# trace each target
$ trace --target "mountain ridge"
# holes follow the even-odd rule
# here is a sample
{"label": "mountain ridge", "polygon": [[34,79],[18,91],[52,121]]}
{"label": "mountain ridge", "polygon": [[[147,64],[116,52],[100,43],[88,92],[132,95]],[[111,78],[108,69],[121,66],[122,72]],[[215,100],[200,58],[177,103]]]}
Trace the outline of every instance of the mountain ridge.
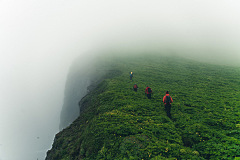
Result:
{"label": "mountain ridge", "polygon": [[[122,74],[114,78],[109,77],[98,84],[96,88],[91,91],[81,100],[86,102],[85,110],[80,115],[71,125],[56,135],[54,141],[52,148],[47,154],[46,160],[55,159],[145,159],[149,159],[153,160],[162,159],[233,159],[240,156],[239,148],[240,142],[239,131],[239,125],[240,121],[238,120],[240,105],[240,85],[239,68],[233,67],[209,64],[185,59],[177,57],[175,58],[157,55],[153,56],[139,55],[138,57],[134,56],[123,56],[107,59],[107,61],[111,61],[110,70],[118,69]],[[172,120],[167,117],[163,107],[162,98],[166,90],[168,90],[173,99],[172,110]],[[153,89],[153,99],[149,100],[144,95],[144,90],[147,84]],[[132,88],[135,82],[139,87],[138,92],[134,92]],[[134,71],[133,81],[129,80],[129,72]]]}

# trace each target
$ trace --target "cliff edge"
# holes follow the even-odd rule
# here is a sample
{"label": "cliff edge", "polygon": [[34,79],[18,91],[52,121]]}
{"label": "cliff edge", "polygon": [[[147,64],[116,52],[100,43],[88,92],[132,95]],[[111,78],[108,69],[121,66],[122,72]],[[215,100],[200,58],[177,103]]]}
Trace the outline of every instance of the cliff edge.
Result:
{"label": "cliff edge", "polygon": [[[240,126],[239,122],[240,94],[240,68],[227,66],[209,64],[177,57],[154,55],[147,55],[132,56],[130,55],[108,59],[96,68],[107,67],[108,74],[101,74],[107,76],[95,84],[89,85],[90,92],[79,101],[81,115],[75,121],[56,135],[51,149],[47,153],[46,160],[137,160],[141,159],[148,160],[161,160],[192,159],[196,160],[215,159],[236,159],[240,157]],[[171,119],[167,116],[162,99],[168,89],[173,101],[171,111]],[[147,85],[152,88],[153,92],[152,98],[148,99],[145,95],[145,89]],[[136,82],[139,88],[136,93],[132,88]],[[131,71],[135,72],[131,81],[128,75]]]}

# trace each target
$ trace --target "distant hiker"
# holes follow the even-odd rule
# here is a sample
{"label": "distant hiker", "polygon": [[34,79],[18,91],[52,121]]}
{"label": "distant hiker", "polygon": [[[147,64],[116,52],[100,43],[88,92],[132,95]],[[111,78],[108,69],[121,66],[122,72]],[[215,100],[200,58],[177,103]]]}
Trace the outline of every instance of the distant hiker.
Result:
{"label": "distant hiker", "polygon": [[133,88],[135,92],[136,91],[137,92],[138,87],[136,83]]}
{"label": "distant hiker", "polygon": [[145,96],[147,94],[148,99],[151,99],[152,90],[148,85],[147,88],[145,90]]}
{"label": "distant hiker", "polygon": [[131,72],[130,76],[130,80],[132,80],[133,74],[133,72]]}
{"label": "distant hiker", "polygon": [[173,101],[171,96],[170,96],[168,91],[166,91],[166,94],[163,98],[163,102],[165,105],[165,109],[167,113],[167,115],[171,120],[171,112],[170,114],[171,108],[171,104]]}

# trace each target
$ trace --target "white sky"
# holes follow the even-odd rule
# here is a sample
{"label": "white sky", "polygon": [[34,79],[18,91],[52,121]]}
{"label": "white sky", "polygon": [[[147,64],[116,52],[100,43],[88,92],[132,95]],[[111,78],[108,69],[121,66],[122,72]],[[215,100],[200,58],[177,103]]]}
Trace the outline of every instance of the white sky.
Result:
{"label": "white sky", "polygon": [[118,0],[73,0],[69,1],[63,0],[43,0],[39,1],[33,0],[0,0],[0,106],[0,160],[24,160],[41,159],[47,149],[51,146],[52,138],[58,130],[60,112],[62,105],[65,82],[69,67],[74,58],[89,49],[105,46],[114,46],[118,48],[136,49],[137,51],[154,49],[173,50],[177,52],[188,52],[187,56],[211,56],[220,60],[239,61],[240,57],[240,9],[240,0],[230,0],[226,1],[220,0],[164,0]]}

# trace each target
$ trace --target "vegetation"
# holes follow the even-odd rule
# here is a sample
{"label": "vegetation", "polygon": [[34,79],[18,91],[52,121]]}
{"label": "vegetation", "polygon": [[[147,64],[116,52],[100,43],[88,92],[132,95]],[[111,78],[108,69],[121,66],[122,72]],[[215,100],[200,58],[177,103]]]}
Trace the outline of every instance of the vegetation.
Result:
{"label": "vegetation", "polygon": [[[176,57],[152,55],[150,56],[140,55],[138,56],[114,57],[106,59],[106,63],[114,70],[118,73],[123,73],[117,77],[110,78],[114,72],[110,72],[109,79],[106,79],[99,84],[95,90],[90,92],[82,101],[88,104],[87,109],[67,128],[56,135],[52,149],[48,152],[47,159],[76,160],[74,159],[91,160],[99,159],[106,160],[129,160],[160,160],[164,159],[173,160],[231,159],[240,159],[240,110],[240,69],[235,67],[208,64]],[[172,119],[167,118],[162,99],[168,89],[173,99],[171,114],[172,114]],[[151,87],[154,92],[151,101],[145,96],[144,91],[147,85]],[[136,82],[139,88],[137,92],[133,92],[133,87]],[[134,72],[133,81],[130,81],[129,75],[132,70]]]}

